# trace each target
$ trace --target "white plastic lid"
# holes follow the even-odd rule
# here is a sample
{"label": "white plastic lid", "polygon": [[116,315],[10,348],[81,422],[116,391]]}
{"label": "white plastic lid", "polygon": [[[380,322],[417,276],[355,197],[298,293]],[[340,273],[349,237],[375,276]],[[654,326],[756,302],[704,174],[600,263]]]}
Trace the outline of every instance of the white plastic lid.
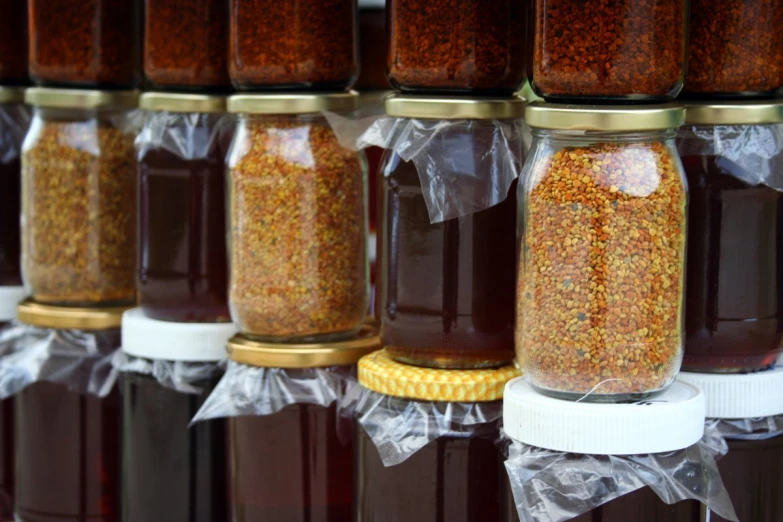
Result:
{"label": "white plastic lid", "polygon": [[233,323],[179,323],[156,320],[146,317],[140,307],[124,312],[122,323],[122,349],[126,354],[151,359],[159,359],[177,361],[216,361],[227,357],[226,346],[228,341],[237,331]]}
{"label": "white plastic lid", "polygon": [[696,385],[701,388],[705,394],[707,405],[707,417],[718,419],[737,419],[754,418],[774,416],[783,414],[783,368],[777,368],[761,372],[748,374],[709,374],[682,372],[677,379]]}
{"label": "white plastic lid", "polygon": [[706,405],[704,395],[696,386],[677,381],[663,394],[649,400],[626,404],[602,404],[566,401],[547,397],[536,392],[522,376],[507,382],[504,394],[504,429],[512,439],[537,447],[564,452],[603,455],[636,455],[667,452],[686,448],[698,442],[703,437]]}
{"label": "white plastic lid", "polygon": [[21,286],[0,286],[0,322],[7,322],[16,318],[16,312],[17,306],[27,295],[25,288]]}

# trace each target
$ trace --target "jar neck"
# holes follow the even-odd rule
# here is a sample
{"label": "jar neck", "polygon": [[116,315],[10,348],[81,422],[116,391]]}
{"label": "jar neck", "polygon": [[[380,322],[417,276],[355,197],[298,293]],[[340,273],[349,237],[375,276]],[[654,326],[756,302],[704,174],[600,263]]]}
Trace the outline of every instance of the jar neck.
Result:
{"label": "jar neck", "polygon": [[632,132],[610,131],[603,132],[599,131],[585,131],[542,129],[533,128],[532,133],[534,138],[539,139],[578,143],[593,142],[609,142],[626,143],[660,141],[674,140],[678,129],[662,129],[651,131],[640,131]]}

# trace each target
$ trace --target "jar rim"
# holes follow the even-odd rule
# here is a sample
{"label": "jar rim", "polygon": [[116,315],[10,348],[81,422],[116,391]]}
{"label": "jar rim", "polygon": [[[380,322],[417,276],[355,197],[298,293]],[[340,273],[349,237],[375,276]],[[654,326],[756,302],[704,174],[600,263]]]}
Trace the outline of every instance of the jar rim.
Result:
{"label": "jar rim", "polygon": [[90,331],[117,328],[121,326],[123,313],[132,306],[108,307],[71,307],[48,305],[36,302],[28,298],[17,306],[17,319],[23,323],[44,328],[86,330]]}
{"label": "jar rim", "polygon": [[571,130],[617,132],[639,132],[675,129],[683,125],[685,114],[684,106],[677,104],[663,104],[642,106],[620,105],[579,105],[533,102],[527,106],[525,118],[528,125],[534,128],[557,130]]}
{"label": "jar rim", "polygon": [[0,103],[25,103],[25,94],[26,88],[22,87],[14,87],[0,86]]}
{"label": "jar rim", "polygon": [[358,109],[360,102],[359,94],[353,91],[334,93],[295,93],[257,94],[243,94],[233,95],[228,98],[227,107],[229,113],[240,113],[274,115],[321,113],[321,111],[348,112]]}
{"label": "jar rim", "polygon": [[377,327],[370,323],[365,323],[361,330],[352,338],[347,340],[328,343],[310,343],[288,344],[255,341],[240,334],[234,336],[228,342],[227,349],[229,359],[235,362],[258,367],[289,368],[308,368],[350,365],[354,364],[367,354],[380,349],[381,345]]}
{"label": "jar rim", "polygon": [[141,95],[139,105],[141,109],[153,111],[163,111],[179,113],[225,113],[227,96],[195,94],[170,93],[164,92],[146,92]]}
{"label": "jar rim", "polygon": [[525,100],[519,96],[488,98],[449,96],[440,96],[391,94],[385,98],[384,104],[386,114],[393,117],[450,120],[459,120],[464,119],[475,120],[520,119],[525,116]]}
{"label": "jar rim", "polygon": [[136,108],[138,104],[139,92],[134,90],[118,91],[94,90],[65,89],[41,87],[34,87],[26,90],[25,100],[28,104],[38,107],[73,109],[94,109],[108,107]]}
{"label": "jar rim", "polygon": [[783,123],[783,101],[736,101],[701,103],[690,103],[686,106],[685,123],[696,125],[742,125],[765,124]]}

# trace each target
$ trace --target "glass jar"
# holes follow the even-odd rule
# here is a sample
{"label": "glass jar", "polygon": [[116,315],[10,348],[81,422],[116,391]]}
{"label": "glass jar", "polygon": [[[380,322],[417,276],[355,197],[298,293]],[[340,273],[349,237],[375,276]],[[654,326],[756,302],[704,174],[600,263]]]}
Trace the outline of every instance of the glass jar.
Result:
{"label": "glass jar", "polygon": [[287,0],[230,0],[230,27],[229,72],[234,87],[240,90],[286,89],[343,90],[350,87],[357,77],[359,66],[357,34],[357,0],[325,0],[302,2]]}
{"label": "glass jar", "polygon": [[225,98],[216,96],[146,93],[141,97],[141,108],[148,111],[144,127],[136,142],[139,166],[139,241],[138,280],[140,304],[146,315],[155,319],[180,322],[212,322],[229,321],[226,239],[225,180],[225,159],[233,133],[232,119],[225,115]]}
{"label": "glass jar", "polygon": [[525,50],[527,0],[497,0],[490,2],[479,0],[464,0],[457,4],[451,0],[389,0],[387,5],[388,15],[388,77],[395,89],[404,91],[461,93],[466,94],[512,94],[521,88],[526,79]]}
{"label": "glass jar", "polygon": [[688,243],[684,369],[700,372],[755,372],[773,366],[783,350],[783,194],[783,132],[783,103],[729,103],[688,106],[685,126],[680,131],[678,145],[691,191],[689,214],[690,239]]}
{"label": "glass jar", "polygon": [[[739,521],[776,522],[783,519],[783,499],[780,495],[783,484],[783,368],[779,368],[741,375],[731,374],[700,373],[682,372],[678,379],[701,387],[705,392],[707,400],[707,427],[712,434],[723,437],[728,445],[728,453],[719,459],[717,465]],[[729,522],[725,518],[710,510],[701,522]]]}
{"label": "glass jar", "polygon": [[230,225],[230,305],[232,317],[242,333],[259,340],[282,342],[334,340],[353,336],[363,325],[369,302],[367,247],[367,177],[365,155],[343,148],[320,111],[347,111],[355,109],[358,97],[354,92],[325,95],[242,95],[229,97],[228,111],[241,114],[228,158]]}
{"label": "glass jar", "polygon": [[28,81],[28,17],[26,0],[6,0],[0,3],[0,18],[3,22],[3,30],[0,34],[0,82],[4,85],[25,85]]}
{"label": "glass jar", "polygon": [[[15,469],[15,421],[14,398],[9,398],[0,401],[0,520],[7,521],[14,520]],[[6,323],[0,322],[0,329]]]}
{"label": "glass jar", "polygon": [[29,70],[31,77],[39,85],[117,88],[136,88],[141,81],[141,40],[142,2],[135,0],[29,0],[30,33]]}
{"label": "glass jar", "polygon": [[[432,186],[424,186],[416,166],[412,161],[404,161],[395,151],[387,150],[380,167],[383,174],[383,220],[379,234],[381,334],[384,346],[392,358],[404,363],[435,368],[477,368],[502,366],[514,359],[514,315],[516,268],[516,200],[513,188],[504,202],[483,210],[432,224],[424,194]],[[479,164],[479,158],[490,154],[489,146],[497,129],[497,119],[510,124],[521,120],[524,103],[510,98],[501,102],[495,100],[478,103],[466,101],[456,109],[454,101],[445,99],[445,103],[430,102],[426,108],[430,116],[420,120],[424,126],[433,126],[455,114],[460,122],[465,110],[470,110],[469,127],[455,126],[440,133],[437,137],[444,145],[441,150],[453,153],[454,157],[432,157],[429,162],[446,164],[456,158],[467,164]],[[463,175],[458,182],[464,185],[464,194],[484,194],[487,184],[494,184],[493,172],[479,168],[477,174]],[[413,112],[405,112],[406,117],[415,117]]]}
{"label": "glass jar", "polygon": [[636,101],[664,101],[674,98],[682,88],[686,72],[688,0],[625,0],[608,2],[604,0],[532,0],[535,2],[531,51],[533,55],[529,62],[531,66],[530,81],[536,93],[549,101],[597,100]]}
{"label": "glass jar", "polygon": [[517,357],[531,383],[544,394],[571,400],[612,401],[636,400],[660,393],[669,386],[681,369],[687,186],[673,138],[684,117],[682,106],[654,106],[631,108],[584,106],[560,106],[536,103],[528,106],[525,119],[534,131],[534,145],[524,169],[519,195],[522,232],[517,297]]}
{"label": "glass jar", "polygon": [[[307,379],[312,379],[311,372],[299,377],[299,369],[323,368],[323,372],[336,372],[333,376],[324,378],[334,386],[343,380],[337,375],[356,371],[345,367],[354,365],[361,356],[379,348],[379,341],[373,329],[365,328],[356,338],[340,343],[298,345],[296,352],[283,345],[258,343],[236,336],[229,343],[229,355],[232,361],[250,366],[280,369],[287,375],[268,381],[274,383],[286,382],[280,386],[260,386],[255,382],[253,388],[262,391],[264,404],[287,403],[283,408],[267,414],[249,414],[228,418],[228,441],[230,507],[234,522],[326,522],[351,520],[353,471],[352,464],[354,442],[350,439],[353,427],[351,419],[338,413],[338,400],[326,406],[319,404]],[[335,388],[332,393],[340,397],[345,390]],[[295,387],[296,397],[289,397]]]}
{"label": "glass jar", "polygon": [[[15,396],[16,424],[16,517],[26,522],[50,522],[54,520],[65,522],[115,522],[119,521],[120,439],[120,399],[116,387],[104,398],[85,392],[73,380],[67,384],[38,380],[25,388]],[[68,349],[83,342],[86,333],[96,342],[91,347],[99,358],[108,356],[120,346],[122,309],[59,308],[28,303],[19,307],[19,320],[25,324],[50,330],[52,335],[62,336],[63,355],[51,353],[42,360],[52,379],[58,379],[58,373],[80,362]],[[87,373],[95,369],[98,363],[80,365]],[[87,380],[83,374],[75,380]]]}
{"label": "glass jar", "polygon": [[122,505],[124,522],[211,522],[225,519],[227,512],[226,424],[224,419],[214,419],[189,425],[218,382],[225,368],[226,344],[236,330],[230,323],[213,323],[187,324],[156,320],[146,317],[140,308],[125,311],[122,321],[122,351],[118,366],[122,372],[123,432]]}
{"label": "glass jar", "polygon": [[228,31],[229,21],[228,2],[224,0],[146,0],[144,43],[144,71],[146,79],[156,87],[165,88],[225,90],[230,88],[227,59],[228,55]]}
{"label": "glass jar", "polygon": [[359,35],[361,64],[360,73],[355,85],[356,90],[364,94],[368,91],[380,90],[385,91],[391,88],[387,78],[385,65],[387,54],[386,27],[387,18],[385,8],[385,1],[377,2],[365,2],[359,1]]}
{"label": "glass jar", "polygon": [[[423,369],[394,362],[384,350],[366,356],[359,363],[359,380],[365,392],[373,394],[371,411],[359,411],[355,432],[356,448],[354,462],[356,479],[354,520],[381,522],[430,522],[436,520],[455,522],[500,521],[509,501],[506,497],[509,493],[502,455],[497,446],[502,408],[502,391],[506,381],[519,374],[512,366],[494,370],[474,371]],[[382,460],[379,447],[363,425],[371,426],[373,432],[382,430],[386,419],[397,418],[392,440],[383,440],[381,445],[385,453],[394,452],[390,447],[430,437],[432,429],[438,436],[400,462],[390,465]],[[437,424],[428,428],[422,418],[435,412],[448,412],[453,401],[467,405],[452,407],[474,410],[473,418],[485,417],[484,422],[463,422],[447,414]],[[422,410],[421,417],[410,413],[414,410]],[[394,453],[394,461],[401,460],[404,456]]]}
{"label": "glass jar", "polygon": [[0,87],[0,286],[20,286],[22,282],[20,266],[20,254],[21,242],[20,238],[21,190],[21,153],[22,143],[30,121],[30,110],[24,103],[24,90],[20,89]]}
{"label": "glass jar", "polygon": [[136,93],[128,91],[77,91],[41,88],[27,90],[27,101],[35,107],[33,122],[23,144],[22,265],[25,285],[36,301],[48,304],[89,306],[133,303],[136,298],[135,278],[137,169],[134,146],[135,131],[126,121],[137,101]]}
{"label": "glass jar", "polygon": [[718,96],[773,96],[776,90],[783,86],[783,32],[779,30],[783,23],[783,4],[774,0],[691,0],[689,56],[688,69],[683,93],[693,97]]}

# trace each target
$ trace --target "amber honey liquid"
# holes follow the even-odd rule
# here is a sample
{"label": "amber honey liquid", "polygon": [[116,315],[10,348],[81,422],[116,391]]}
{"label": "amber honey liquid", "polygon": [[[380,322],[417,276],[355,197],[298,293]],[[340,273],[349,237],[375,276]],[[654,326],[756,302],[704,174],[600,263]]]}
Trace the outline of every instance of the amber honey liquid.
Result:
{"label": "amber honey liquid", "polygon": [[225,181],[222,155],[217,153],[209,159],[184,160],[163,149],[149,150],[140,160],[140,210],[139,289],[142,306],[146,315],[154,319],[182,322],[216,322],[229,320],[227,301],[227,266],[225,212]]}
{"label": "amber honey liquid", "polygon": [[21,171],[20,158],[18,157],[6,163],[0,162],[0,286],[16,286],[22,284],[20,269],[20,237]]}
{"label": "amber honey liquid", "polygon": [[382,233],[382,341],[394,358],[407,363],[433,367],[462,368],[499,366],[514,359],[514,328],[516,265],[516,212],[515,185],[510,189],[508,198],[502,203],[481,212],[431,225],[418,174],[414,166],[392,155],[386,168],[390,174],[385,179],[385,220]]}
{"label": "amber honey liquid", "polygon": [[63,385],[44,382],[38,382],[26,388],[16,396],[17,473],[16,496],[17,515],[22,522],[115,522],[119,520],[118,503],[120,420],[118,395],[116,391],[104,399],[72,392]]}
{"label": "amber honey liquid", "polygon": [[[306,404],[294,404],[270,416],[242,416],[229,419],[230,499],[234,522],[351,522],[352,478],[352,444],[342,444],[338,437],[336,406],[326,407]],[[350,426],[341,426],[342,433],[350,437]]]}
{"label": "amber honey liquid", "polygon": [[14,399],[12,398],[0,401],[0,521],[4,522],[13,520],[14,482],[15,482],[14,419]]}
{"label": "amber honey liquid", "polygon": [[686,336],[684,368],[690,371],[736,372],[761,370],[773,365],[782,350],[783,330],[783,193],[762,185],[753,187],[736,178],[740,167],[724,158],[709,156],[683,157],[690,189],[688,262],[686,284]]}

